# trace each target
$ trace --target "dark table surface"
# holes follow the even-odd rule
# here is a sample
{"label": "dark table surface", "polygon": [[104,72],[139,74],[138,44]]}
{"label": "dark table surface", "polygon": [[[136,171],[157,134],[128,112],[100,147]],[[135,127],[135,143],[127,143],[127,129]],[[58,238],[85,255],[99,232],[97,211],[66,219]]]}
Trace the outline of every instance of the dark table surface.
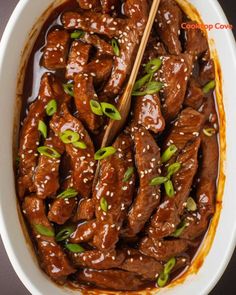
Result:
{"label": "dark table surface", "polygon": [[[30,294],[20,281],[17,276],[12,267],[7,256],[3,244],[0,238],[0,295],[26,295]],[[221,279],[213,290],[209,295],[232,295],[236,294],[236,291],[234,287],[236,275],[236,250],[224,274]],[[3,31],[12,12],[14,8],[18,2],[18,0],[0,0],[0,38],[1,38]],[[230,23],[234,25],[234,33],[236,37],[236,1],[230,0],[219,0],[219,1],[223,8]],[[44,294],[47,295],[55,295],[53,294]],[[209,1],[207,0],[200,0],[203,1]]]}

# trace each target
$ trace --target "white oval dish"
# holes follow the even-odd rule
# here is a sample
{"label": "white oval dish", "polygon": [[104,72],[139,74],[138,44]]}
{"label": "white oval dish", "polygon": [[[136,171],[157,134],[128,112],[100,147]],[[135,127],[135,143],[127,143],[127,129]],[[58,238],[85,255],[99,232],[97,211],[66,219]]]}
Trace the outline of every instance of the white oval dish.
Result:
{"label": "white oval dish", "polygon": [[[18,276],[32,294],[39,295],[58,294],[56,295],[79,294],[79,292],[57,286],[41,271],[24,236],[18,213],[15,190],[12,154],[13,139],[16,105],[17,74],[21,64],[23,50],[34,25],[38,19],[51,4],[55,5],[63,1],[43,0],[39,1],[25,0],[20,0],[9,21],[1,41],[0,50],[0,136],[1,140],[0,147],[0,228],[3,241],[10,260]],[[189,274],[182,284],[173,284],[169,287],[155,292],[155,294],[176,295],[197,295],[208,294],[220,278],[228,263],[236,244],[236,220],[235,216],[236,208],[236,186],[234,181],[236,158],[235,154],[236,140],[235,132],[236,120],[235,112],[236,108],[236,93],[235,89],[236,65],[236,50],[235,43],[231,30],[210,30],[209,37],[214,39],[221,66],[223,78],[223,97],[226,116],[226,140],[227,144],[225,165],[224,170],[226,178],[222,209],[214,240],[209,253],[206,257],[202,266],[196,274]],[[228,23],[220,6],[216,0],[201,1],[197,0],[191,0],[190,2],[196,7],[205,23]],[[29,43],[28,51],[33,44]],[[46,18],[45,14],[41,21]]]}

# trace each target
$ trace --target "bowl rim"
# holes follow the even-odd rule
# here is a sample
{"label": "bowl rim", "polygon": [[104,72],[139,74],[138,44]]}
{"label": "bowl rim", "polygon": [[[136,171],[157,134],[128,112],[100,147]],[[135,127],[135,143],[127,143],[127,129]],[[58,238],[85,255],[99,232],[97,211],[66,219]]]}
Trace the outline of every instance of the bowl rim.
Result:
{"label": "bowl rim", "polygon": [[[2,214],[0,214],[0,231],[2,237],[3,243],[11,263],[16,273],[22,282],[33,294],[37,294],[41,295],[40,291],[35,287],[34,282],[31,282],[22,268],[18,261],[17,256],[14,252],[14,248],[9,239],[7,232],[4,218],[2,218]],[[7,46],[10,39],[11,34],[14,30],[15,25],[18,19],[25,7],[29,0],[20,0],[14,10],[10,18],[2,36],[0,46],[0,75],[2,71],[2,65],[4,54],[7,49]],[[202,288],[204,294],[207,294],[216,284],[222,275],[226,268],[230,260],[234,250],[236,243],[236,222],[233,230],[231,242],[224,259],[222,262],[220,267],[212,277],[208,284]],[[232,61],[236,67],[236,46],[234,37],[232,31],[225,31],[225,36],[228,40],[234,61]],[[217,0],[210,0],[213,6],[215,6],[220,18],[226,23],[229,23],[224,13],[222,8]],[[3,209],[0,202],[0,213],[1,213]]]}

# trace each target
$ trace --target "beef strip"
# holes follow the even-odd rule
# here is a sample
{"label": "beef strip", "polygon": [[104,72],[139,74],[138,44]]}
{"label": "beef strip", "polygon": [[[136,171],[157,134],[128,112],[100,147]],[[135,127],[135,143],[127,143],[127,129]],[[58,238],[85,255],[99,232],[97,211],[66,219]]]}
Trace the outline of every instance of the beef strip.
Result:
{"label": "beef strip", "polygon": [[72,43],[70,50],[68,62],[66,68],[66,77],[69,81],[69,79],[73,79],[75,74],[79,72],[80,67],[84,65],[88,62],[89,58],[90,51],[91,49],[91,45],[86,44],[78,40],[77,42],[77,40]]}
{"label": "beef strip", "polygon": [[136,165],[138,170],[140,182],[139,189],[137,196],[134,201],[129,212],[127,221],[127,225],[122,234],[127,237],[134,237],[137,233],[141,231],[145,224],[148,220],[153,212],[157,207],[160,201],[160,190],[159,186],[151,186],[150,181],[155,177],[160,176],[160,150],[151,134],[144,128],[140,126],[138,127],[134,126],[131,129],[134,140],[135,146],[135,157]]}
{"label": "beef strip", "polygon": [[55,242],[55,238],[40,234],[35,227],[36,225],[40,225],[53,233],[53,229],[45,214],[45,208],[44,201],[34,196],[30,196],[25,198],[22,207],[24,213],[30,225],[32,232],[32,234],[36,244],[39,256],[41,266],[50,277],[55,281],[63,283],[68,275],[72,274],[76,271],[71,265],[67,257],[60,246]]}
{"label": "beef strip", "polygon": [[76,148],[71,144],[66,144],[65,146],[67,154],[70,156],[71,161],[72,181],[71,186],[78,192],[80,197],[88,198],[91,194],[92,188],[92,184],[94,173],[95,166],[94,155],[94,148],[93,143],[90,138],[87,132],[80,121],[71,115],[68,110],[66,105],[63,103],[60,113],[54,115],[50,123],[52,129],[58,136],[62,132],[66,130],[71,130],[79,134],[81,139],[86,145],[86,149],[82,149]]}
{"label": "beef strip", "polygon": [[189,86],[187,90],[186,96],[184,102],[184,106],[189,107],[191,107],[197,110],[199,109],[203,102],[204,98],[204,94],[202,89],[198,82],[193,78],[191,78],[189,82]]}
{"label": "beef strip", "polygon": [[215,79],[215,69],[214,60],[212,59],[210,59],[202,63],[200,67],[199,78],[198,78],[201,85],[203,86],[209,82],[210,81]]}
{"label": "beef strip", "polygon": [[74,94],[75,102],[79,117],[80,121],[84,124],[86,128],[93,132],[97,130],[101,125],[103,121],[101,117],[93,113],[90,106],[90,100],[97,100],[97,96],[94,89],[93,82],[93,77],[91,76],[88,77],[88,74],[77,74],[75,77],[74,82],[75,80],[74,87]]}
{"label": "beef strip", "polygon": [[67,57],[69,46],[70,41],[70,37],[69,33],[65,30],[62,30],[56,29],[48,33],[46,46],[44,50],[43,58],[42,63],[45,68],[52,70],[62,69],[66,67]]}
{"label": "beef strip", "polygon": [[164,43],[168,50],[170,54],[178,55],[182,52],[181,43],[179,39],[180,31],[183,16],[181,10],[177,4],[174,0],[161,0],[155,22],[156,26],[156,29],[161,39]]}
{"label": "beef strip", "polygon": [[[47,197],[51,197],[55,195],[60,186],[59,181],[59,173],[60,159],[54,158],[50,158],[44,155],[40,155],[38,165],[35,172],[34,181],[36,187],[37,197],[45,199]],[[64,151],[64,145],[61,141],[52,131],[51,133],[44,143],[44,146],[50,147],[54,149],[62,155]]]}
{"label": "beef strip", "polygon": [[129,291],[136,290],[144,286],[145,281],[143,281],[142,277],[138,276],[137,274],[125,271],[119,270],[101,270],[85,269],[80,272],[79,273],[77,278],[79,282],[88,283],[96,286],[100,288],[103,288],[111,290]]}
{"label": "beef strip", "polygon": [[168,56],[162,57],[162,62],[163,60],[162,66],[160,72],[160,81],[164,83],[163,92],[163,114],[166,121],[170,121],[175,118],[180,111],[183,103],[187,88],[188,81],[190,77],[192,70],[192,59],[191,55],[185,54],[175,56]]}
{"label": "beef strip", "polygon": [[46,116],[45,108],[50,100],[55,99],[60,103],[69,99],[69,97],[65,94],[63,89],[61,85],[54,75],[49,73],[47,73],[42,76],[38,98],[35,102],[31,104],[27,117],[24,119],[23,126],[21,130],[19,146],[19,150],[20,160],[19,164],[18,187],[18,193],[20,198],[24,198],[23,197],[27,191],[36,191],[35,187],[33,177],[37,163],[38,156],[37,149],[39,145],[40,139],[40,133],[38,130],[38,124],[41,119],[43,121]]}
{"label": "beef strip", "polygon": [[[189,213],[186,218],[186,222],[187,226],[182,233],[181,236],[183,238],[192,240],[202,235],[207,229],[210,217],[214,214],[215,210],[216,186],[216,182],[218,173],[217,171],[219,155],[217,136],[216,134],[209,137],[203,133],[201,134],[202,142],[201,140],[202,158],[201,167],[199,175],[199,182],[197,186],[197,190],[196,194],[198,211],[191,214]],[[209,123],[203,127],[206,128],[213,128]]]}
{"label": "beef strip", "polygon": [[160,102],[158,94],[153,94],[155,95],[148,95],[136,97],[134,98],[135,102],[134,109],[134,120],[136,124],[140,124],[141,125],[147,129],[157,134],[163,131],[165,127],[165,121],[162,115]]}
{"label": "beef strip", "polygon": [[136,273],[143,277],[144,279],[151,280],[155,280],[160,273],[162,272],[163,268],[162,264],[161,264],[155,259],[151,257],[144,255],[137,250],[131,249],[127,251],[127,257],[124,261],[118,268],[131,272]]}
{"label": "beef strip", "polygon": [[89,220],[93,219],[94,215],[95,209],[94,201],[91,199],[83,199],[79,202],[78,206],[77,211],[75,218],[76,221],[85,220]]}
{"label": "beef strip", "polygon": [[187,241],[185,240],[180,239],[164,240],[158,240],[154,241],[153,239],[147,237],[142,240],[142,241],[139,247],[140,251],[145,255],[152,257],[159,261],[166,261],[173,257],[177,256],[183,253],[187,250],[189,246]]}
{"label": "beef strip", "polygon": [[119,4],[119,0],[100,0],[102,8],[102,12],[105,14],[110,14],[117,11],[118,8],[120,3]]}
{"label": "beef strip", "polygon": [[[202,30],[197,28],[193,29],[189,29],[185,31],[185,51],[188,53],[193,55],[194,56],[198,57],[205,53],[208,49],[209,48],[208,45],[207,39]],[[188,24],[192,25],[197,23],[193,21],[189,21]]]}
{"label": "beef strip", "polygon": [[78,13],[80,12],[65,12],[62,16],[62,22],[65,28],[69,30],[77,29],[81,29],[89,33],[95,33],[99,34],[104,35],[110,38],[119,37],[120,34],[127,25],[127,21],[124,19],[114,18],[106,14],[96,13],[88,11],[89,12]]}
{"label": "beef strip", "polygon": [[76,243],[87,242],[91,241],[94,235],[96,227],[96,221],[92,220],[90,221],[88,221],[78,224],[77,228],[73,234],[71,235],[70,240],[72,243]]}
{"label": "beef strip", "polygon": [[94,9],[98,9],[100,6],[100,1],[98,0],[77,0],[81,8],[87,10]]}
{"label": "beef strip", "polygon": [[118,267],[122,264],[125,259],[126,256],[124,252],[120,251],[112,251],[107,253],[99,251],[100,250],[90,250],[82,253],[70,253],[69,256],[71,259],[73,264],[77,267],[84,267],[101,270],[109,269]]}
{"label": "beef strip", "polygon": [[172,179],[173,187],[174,185],[175,194],[172,199],[165,195],[164,202],[158,209],[156,213],[151,220],[151,224],[148,229],[149,236],[153,239],[157,240],[167,236],[171,234],[175,231],[177,227],[180,222],[180,218],[183,213],[184,209],[184,205],[189,195],[190,190],[192,185],[193,179],[197,171],[198,165],[198,152],[200,144],[200,138],[198,138],[193,142],[186,146],[180,153],[176,161],[181,164],[181,168],[177,173],[173,175]]}
{"label": "beef strip", "polygon": [[111,44],[110,44],[98,36],[99,35],[94,34],[90,34],[86,32],[85,32],[84,36],[83,36],[79,39],[86,43],[93,45],[98,51],[99,54],[102,55],[108,55],[113,56],[114,54],[114,52]]}
{"label": "beef strip", "polygon": [[[133,174],[128,181],[124,181],[124,176],[129,167],[134,167],[134,164],[132,156],[132,143],[131,138],[127,135],[121,134],[115,142],[113,146],[117,151],[115,154],[101,161],[101,165],[99,175],[99,177],[93,196],[96,208],[95,215],[96,213],[97,226],[93,242],[96,247],[101,251],[112,249],[118,241],[119,232],[125,218],[127,210],[131,203],[135,187],[135,175]],[[100,204],[102,198],[106,199],[108,206],[107,212],[103,211]]]}

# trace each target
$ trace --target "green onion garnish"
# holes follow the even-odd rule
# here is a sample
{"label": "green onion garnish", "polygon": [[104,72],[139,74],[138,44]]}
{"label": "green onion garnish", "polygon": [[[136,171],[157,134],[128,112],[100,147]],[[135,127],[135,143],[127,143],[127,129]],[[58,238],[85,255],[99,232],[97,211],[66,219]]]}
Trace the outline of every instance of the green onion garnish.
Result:
{"label": "green onion garnish", "polygon": [[48,116],[52,116],[55,112],[56,114],[57,108],[57,101],[55,99],[51,99],[53,100],[50,100],[46,107],[46,113]]}
{"label": "green onion garnish", "polygon": [[167,177],[169,180],[172,176],[173,175],[179,171],[181,167],[181,163],[180,163],[177,162],[172,164],[168,167],[167,172]]}
{"label": "green onion garnish", "polygon": [[181,222],[177,229],[175,231],[171,236],[177,238],[180,236],[186,227],[186,222],[184,221],[182,222]]}
{"label": "green onion garnish", "polygon": [[148,83],[147,84],[144,90],[142,91],[133,91],[132,94],[134,96],[143,96],[149,94],[151,95],[152,94],[158,93],[161,89],[163,87],[163,83],[155,81],[152,81]]}
{"label": "green onion garnish", "polygon": [[116,149],[114,147],[110,146],[108,147],[106,147],[102,148],[95,153],[94,158],[96,160],[102,160],[114,154],[115,152],[116,154]]}
{"label": "green onion garnish", "polygon": [[202,88],[204,89],[202,89],[204,94],[208,94],[209,92],[215,88],[216,84],[215,80],[213,80],[209,82]]}
{"label": "green onion garnish", "polygon": [[97,115],[102,116],[103,114],[102,108],[99,102],[95,100],[91,99],[93,100],[90,100],[90,107],[93,113]]}
{"label": "green onion garnish", "polygon": [[186,207],[188,211],[196,211],[197,209],[197,205],[195,201],[192,197],[189,197],[187,200],[187,202]]}
{"label": "green onion garnish", "polygon": [[62,229],[57,233],[55,238],[57,242],[60,242],[65,240],[70,237],[70,235],[74,232],[75,228],[74,226],[68,226],[66,227],[65,227]]}
{"label": "green onion garnish", "polygon": [[64,246],[70,251],[74,253],[81,253],[85,251],[85,250],[81,245],[77,244],[71,244],[69,243]]}
{"label": "green onion garnish", "polygon": [[46,227],[46,226],[39,224],[35,224],[34,227],[37,232],[38,233],[44,236],[50,237],[54,237],[54,235],[55,235],[53,230],[49,228]]}
{"label": "green onion garnish", "polygon": [[213,128],[207,128],[205,129],[204,127],[203,132],[204,134],[209,137],[213,136],[216,132],[217,131]]}
{"label": "green onion garnish", "polygon": [[146,64],[145,69],[145,71],[149,74],[153,74],[158,71],[162,64],[162,62],[160,58],[155,58],[151,60]]}
{"label": "green onion garnish", "polygon": [[129,181],[129,180],[132,176],[134,172],[134,167],[129,167],[126,171],[124,175],[123,182],[125,182]]}
{"label": "green onion garnish", "polygon": [[84,37],[85,33],[85,32],[81,30],[77,30],[72,33],[70,34],[72,35],[70,35],[72,39],[78,39]]}
{"label": "green onion garnish", "polygon": [[161,157],[162,164],[163,163],[164,163],[170,160],[170,159],[177,151],[178,150],[176,146],[174,145],[170,145],[164,152]]}
{"label": "green onion garnish", "polygon": [[38,127],[38,129],[41,133],[46,140],[47,134],[47,126],[43,121],[39,120]]}
{"label": "green onion garnish", "polygon": [[103,211],[106,212],[108,211],[108,204],[105,198],[103,196],[100,201],[100,206]]}
{"label": "green onion garnish", "polygon": [[117,40],[113,38],[111,42],[112,47],[114,52],[116,56],[120,56],[120,53],[119,44]]}
{"label": "green onion garnish", "polygon": [[57,198],[66,199],[72,198],[77,196],[78,194],[78,193],[75,189],[71,188],[69,188],[67,189],[58,195]]}
{"label": "green onion garnish", "polygon": [[121,116],[119,112],[115,106],[109,103],[102,102],[101,104],[102,110],[105,115],[113,120],[121,120]]}
{"label": "green onion garnish", "polygon": [[144,76],[137,81],[136,81],[134,85],[133,90],[134,91],[138,90],[142,87],[149,81],[152,76],[151,74],[148,74]]}
{"label": "green onion garnish", "polygon": [[83,141],[76,141],[78,142],[74,142],[73,145],[75,148],[82,149],[86,149],[87,147],[86,143]]}
{"label": "green onion garnish", "polygon": [[69,83],[67,84],[63,84],[63,88],[65,93],[73,97],[74,97],[74,87],[73,83]]}
{"label": "green onion garnish", "polygon": [[170,274],[176,264],[176,260],[173,256],[172,258],[170,258],[164,266],[164,274]]}
{"label": "green onion garnish", "polygon": [[173,197],[175,193],[173,185],[171,180],[169,180],[165,182],[164,185],[167,196],[172,197]]}
{"label": "green onion garnish", "polygon": [[51,158],[56,159],[54,158],[59,158],[62,156],[53,148],[45,146],[42,146],[37,149],[37,150],[40,154],[48,157]]}
{"label": "green onion garnish", "polygon": [[77,133],[73,131],[68,129],[68,130],[63,131],[60,135],[60,138],[62,142],[66,144],[73,143],[77,142],[80,138],[80,135]]}
{"label": "green onion garnish", "polygon": [[159,276],[157,281],[157,285],[160,287],[164,287],[167,283],[169,279],[169,274],[165,274],[163,271]]}
{"label": "green onion garnish", "polygon": [[160,177],[156,177],[151,180],[149,184],[149,185],[153,186],[160,185],[168,181],[168,178],[166,177],[158,176]]}

